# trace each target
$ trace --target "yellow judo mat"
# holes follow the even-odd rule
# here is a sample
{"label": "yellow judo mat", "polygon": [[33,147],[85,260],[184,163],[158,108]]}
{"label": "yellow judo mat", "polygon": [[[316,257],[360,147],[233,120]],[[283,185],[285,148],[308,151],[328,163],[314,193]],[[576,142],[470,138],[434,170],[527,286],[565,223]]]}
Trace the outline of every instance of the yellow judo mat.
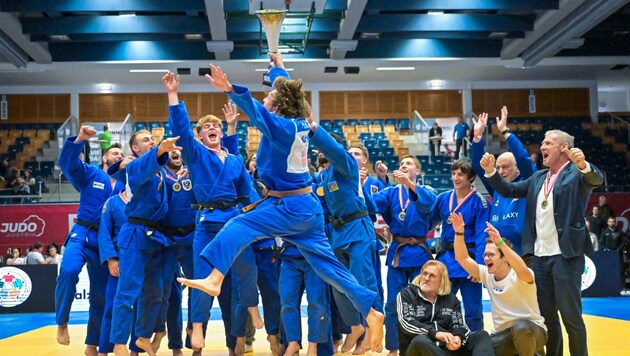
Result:
{"label": "yellow judo mat", "polygon": [[[0,340],[0,355],[39,356],[57,356],[82,355],[85,348],[83,342],[86,332],[86,325],[68,325],[71,341],[69,347],[56,344],[56,326],[46,326]],[[587,327],[589,354],[597,356],[630,355],[630,321],[589,315],[585,315],[584,319]],[[205,349],[202,354],[211,356],[228,355],[225,347],[223,326],[221,321],[214,320],[209,323]],[[271,354],[264,330],[258,330],[253,352],[245,355],[271,356]],[[158,355],[162,356],[171,355],[171,351],[167,347],[167,338],[164,338]],[[487,331],[492,327],[491,315],[487,313],[484,314]],[[566,333],[564,337],[565,348],[565,354],[569,356]],[[364,355],[387,355],[386,350],[380,353],[369,352]],[[10,324],[3,323],[2,328],[11,328]],[[306,319],[303,319],[303,330],[306,330]],[[184,350],[185,356],[193,353],[189,350]],[[305,355],[307,350],[303,350],[301,354]],[[304,341],[302,345],[308,345]],[[340,352],[335,355],[342,355]],[[32,313],[29,318],[33,317]]]}

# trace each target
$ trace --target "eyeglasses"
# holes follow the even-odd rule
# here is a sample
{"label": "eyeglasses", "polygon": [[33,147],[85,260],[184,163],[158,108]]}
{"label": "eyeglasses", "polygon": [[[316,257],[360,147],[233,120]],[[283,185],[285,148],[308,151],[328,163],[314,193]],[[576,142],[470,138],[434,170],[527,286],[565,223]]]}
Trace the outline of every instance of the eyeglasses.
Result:
{"label": "eyeglasses", "polygon": [[495,253],[484,253],[483,256],[484,260],[485,258],[492,259],[495,255]]}

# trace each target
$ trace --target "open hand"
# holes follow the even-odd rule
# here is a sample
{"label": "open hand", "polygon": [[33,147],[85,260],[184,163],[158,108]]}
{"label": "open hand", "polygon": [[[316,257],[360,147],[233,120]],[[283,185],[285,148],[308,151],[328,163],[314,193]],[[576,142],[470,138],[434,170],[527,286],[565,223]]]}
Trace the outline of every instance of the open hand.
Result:
{"label": "open hand", "polygon": [[224,92],[232,92],[233,88],[228,79],[228,76],[220,68],[211,64],[210,63],[211,75],[206,74],[205,77],[207,81],[211,84],[217,89]]}
{"label": "open hand", "polygon": [[163,76],[162,81],[163,84],[167,91],[168,92],[176,92],[178,89],[180,85],[180,76],[173,73],[169,71],[166,75]]}
{"label": "open hand", "polygon": [[484,113],[480,114],[478,120],[475,120],[474,116],[473,118],[472,116],[473,126],[474,136],[482,136],[484,133],[487,126],[487,124],[488,114],[484,112]]}
{"label": "open hand", "polygon": [[496,119],[497,123],[496,124],[499,131],[502,132],[506,129],[507,129],[507,125],[508,111],[506,106],[503,106],[501,110],[501,117],[497,117]]}

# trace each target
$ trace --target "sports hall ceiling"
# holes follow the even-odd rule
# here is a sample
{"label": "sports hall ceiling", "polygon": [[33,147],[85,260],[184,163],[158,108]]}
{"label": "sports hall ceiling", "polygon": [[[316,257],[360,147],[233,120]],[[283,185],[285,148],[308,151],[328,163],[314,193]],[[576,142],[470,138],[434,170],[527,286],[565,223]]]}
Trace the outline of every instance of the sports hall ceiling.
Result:
{"label": "sports hall ceiling", "polygon": [[[432,68],[439,74],[457,73],[457,69],[482,65],[498,67],[481,69],[489,79],[519,78],[528,70],[533,80],[546,78],[551,71],[563,79],[574,76],[578,79],[602,79],[630,71],[626,66],[611,74],[612,66],[630,64],[630,0],[292,0],[281,34],[281,45],[301,53],[284,55],[300,63],[307,63],[313,80],[321,80],[326,66],[338,67],[338,73],[344,74],[344,67],[359,67],[364,75],[378,67],[414,66]],[[124,64],[125,69],[140,65],[163,69],[163,63],[172,63],[167,69],[190,67],[195,76],[200,63],[230,60],[225,66],[239,68],[260,67],[265,51],[259,21],[253,13],[255,9],[286,8],[285,0],[81,0],[61,1],[39,0],[0,0],[0,85],[29,84],[37,80],[45,84],[55,84],[55,76],[72,75],[99,65],[107,71],[108,66]],[[440,71],[447,61],[460,61],[464,64]],[[133,81],[126,70],[119,80]],[[553,69],[545,67],[574,66],[568,69]],[[462,72],[458,79],[468,80]],[[415,77],[406,73],[405,80]]]}

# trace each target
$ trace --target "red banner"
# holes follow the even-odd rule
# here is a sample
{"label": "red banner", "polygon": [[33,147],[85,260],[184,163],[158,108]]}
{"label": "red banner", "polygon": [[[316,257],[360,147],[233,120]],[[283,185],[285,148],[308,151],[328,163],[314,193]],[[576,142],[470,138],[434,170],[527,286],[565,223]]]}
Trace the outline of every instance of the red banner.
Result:
{"label": "red banner", "polygon": [[53,242],[61,246],[76,220],[76,213],[78,208],[78,204],[52,205],[36,205],[6,206],[0,207],[0,252],[4,255],[8,248],[19,247],[24,255],[29,247],[36,242],[40,242],[46,244]]}
{"label": "red banner", "polygon": [[617,219],[618,226],[622,231],[626,232],[630,231],[630,193],[593,193],[590,198],[587,210],[585,214],[590,216],[593,206],[598,205],[599,196],[603,195],[607,197],[607,202],[611,207]]}

